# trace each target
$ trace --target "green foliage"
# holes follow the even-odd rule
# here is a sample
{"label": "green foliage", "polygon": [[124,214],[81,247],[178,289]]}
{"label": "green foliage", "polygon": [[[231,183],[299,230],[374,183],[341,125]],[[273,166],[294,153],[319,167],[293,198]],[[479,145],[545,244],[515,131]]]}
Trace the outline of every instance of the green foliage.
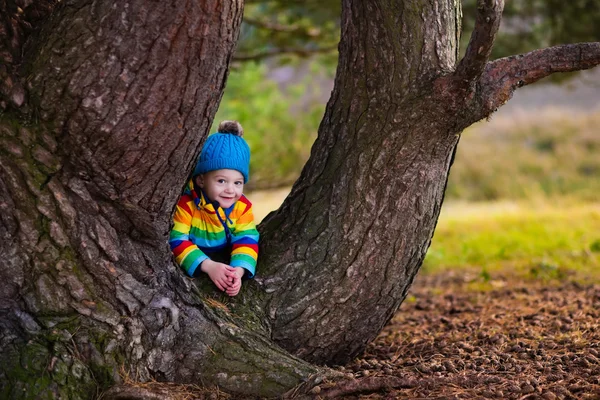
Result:
{"label": "green foliage", "polygon": [[240,121],[244,129],[244,137],[248,142],[251,149],[250,180],[249,188],[265,188],[289,185],[297,178],[310,153],[310,148],[316,137],[317,128],[324,111],[324,104],[314,99],[321,93],[317,81],[306,79],[299,83],[283,89],[267,77],[267,67],[254,63],[247,63],[240,69],[230,73],[227,86],[211,131],[216,132],[219,121],[234,119]]}
{"label": "green foliage", "polygon": [[483,267],[480,273],[480,277],[483,281],[485,283],[489,282],[492,278],[492,277],[488,270],[484,267]]}
{"label": "green foliage", "polygon": [[[494,46],[492,59],[527,52],[539,48],[568,43],[595,41],[600,40],[600,3],[596,0],[573,0],[569,1],[555,0],[512,0],[506,2],[503,15],[503,24]],[[464,34],[462,39],[461,48],[465,48],[474,25],[476,12],[476,0],[463,0],[463,24]]]}
{"label": "green foliage", "polygon": [[323,1],[309,0],[301,2],[277,1],[251,1],[246,2],[243,22],[240,35],[240,39],[235,58],[239,60],[258,60],[272,56],[278,56],[278,63],[288,63],[317,54],[319,55],[319,65],[324,65],[326,70],[333,71],[337,58],[337,44],[339,40],[339,26],[341,11],[341,1]]}
{"label": "green foliage", "polygon": [[[251,0],[246,2],[244,18],[237,57],[241,59],[258,59],[274,55],[287,54],[280,61],[288,62],[299,57],[305,57],[320,49],[330,49],[322,59],[332,70],[336,57],[335,46],[339,40],[341,5],[340,0],[309,0],[300,2],[279,0]],[[596,0],[511,0],[505,2],[502,25],[493,50],[492,59],[518,54],[558,44],[594,41],[600,40],[600,2]],[[461,48],[464,53],[475,23],[477,0],[462,0],[463,12]]]}
{"label": "green foliage", "polygon": [[554,279],[561,280],[565,279],[567,275],[561,267],[555,263],[544,260],[540,262],[534,264],[530,269],[530,273],[533,278],[537,279],[546,280],[550,280]]}

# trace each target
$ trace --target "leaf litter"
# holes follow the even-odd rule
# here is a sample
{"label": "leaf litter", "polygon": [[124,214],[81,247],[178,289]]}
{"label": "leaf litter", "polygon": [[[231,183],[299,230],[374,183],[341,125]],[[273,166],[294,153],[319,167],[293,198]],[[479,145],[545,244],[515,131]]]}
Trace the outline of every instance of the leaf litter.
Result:
{"label": "leaf litter", "polygon": [[504,276],[492,290],[473,290],[461,275],[447,273],[417,276],[407,300],[373,343],[369,345],[362,356],[338,370],[352,376],[357,382],[352,385],[339,384],[329,390],[319,391],[318,397],[330,398],[383,399],[470,399],[474,398],[511,399],[600,399],[600,285],[561,281],[536,281]]}

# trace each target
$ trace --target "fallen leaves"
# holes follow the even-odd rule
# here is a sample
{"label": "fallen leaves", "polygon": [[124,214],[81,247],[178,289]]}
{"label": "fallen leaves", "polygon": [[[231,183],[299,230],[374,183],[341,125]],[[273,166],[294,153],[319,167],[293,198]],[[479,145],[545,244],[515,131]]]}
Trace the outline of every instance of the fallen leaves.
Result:
{"label": "fallen leaves", "polygon": [[[347,366],[339,367],[342,372],[352,372],[357,382],[353,383],[354,393],[348,388],[337,393],[348,398],[388,399],[397,398],[461,398],[554,399],[600,399],[600,285],[585,286],[574,282],[564,282],[550,286],[537,282],[524,282],[507,277],[502,278],[506,284],[487,292],[467,290],[463,280],[438,274],[434,276],[424,275],[418,277],[411,291],[414,301],[404,303],[400,310],[376,340],[368,347],[363,356]],[[397,379],[416,383],[414,387],[398,387],[393,384]],[[318,395],[327,397],[327,390]]]}

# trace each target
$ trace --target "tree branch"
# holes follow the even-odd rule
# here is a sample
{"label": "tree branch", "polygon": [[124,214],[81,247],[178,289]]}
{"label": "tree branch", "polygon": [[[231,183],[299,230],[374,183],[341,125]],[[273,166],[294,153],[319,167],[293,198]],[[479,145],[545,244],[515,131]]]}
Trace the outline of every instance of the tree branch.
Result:
{"label": "tree branch", "polygon": [[570,72],[588,69],[592,68],[600,64],[600,42],[561,45],[534,51],[521,55],[513,56],[496,60],[487,64],[485,71],[479,81],[481,105],[479,119],[485,118],[511,98],[513,93],[518,88],[533,83],[554,73],[561,72]]}
{"label": "tree branch", "polygon": [[317,54],[327,53],[337,49],[337,44],[335,45],[312,49],[309,49],[300,47],[296,48],[292,47],[280,47],[267,50],[262,52],[237,54],[233,57],[233,61],[257,61],[272,57],[289,54],[296,55],[300,57],[306,57]]}
{"label": "tree branch", "polygon": [[465,55],[460,62],[456,71],[456,75],[470,82],[475,81],[483,72],[488,61],[494,43],[495,37],[500,25],[504,4],[504,0],[478,0],[477,7],[477,16],[475,26],[470,39]]}

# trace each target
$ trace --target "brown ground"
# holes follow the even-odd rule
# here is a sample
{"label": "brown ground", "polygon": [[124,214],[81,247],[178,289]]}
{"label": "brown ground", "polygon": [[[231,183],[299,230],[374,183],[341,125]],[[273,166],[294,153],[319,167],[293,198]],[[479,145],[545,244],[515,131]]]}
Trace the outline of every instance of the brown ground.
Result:
{"label": "brown ground", "polygon": [[507,279],[495,282],[498,288],[488,292],[467,290],[464,279],[450,276],[435,276],[419,275],[401,309],[363,356],[341,370],[357,378],[355,385],[328,387],[326,383],[311,392],[321,397],[375,399],[417,398],[430,399],[476,398],[511,399],[600,399],[600,285],[583,286],[575,283],[563,282],[548,284]]}

